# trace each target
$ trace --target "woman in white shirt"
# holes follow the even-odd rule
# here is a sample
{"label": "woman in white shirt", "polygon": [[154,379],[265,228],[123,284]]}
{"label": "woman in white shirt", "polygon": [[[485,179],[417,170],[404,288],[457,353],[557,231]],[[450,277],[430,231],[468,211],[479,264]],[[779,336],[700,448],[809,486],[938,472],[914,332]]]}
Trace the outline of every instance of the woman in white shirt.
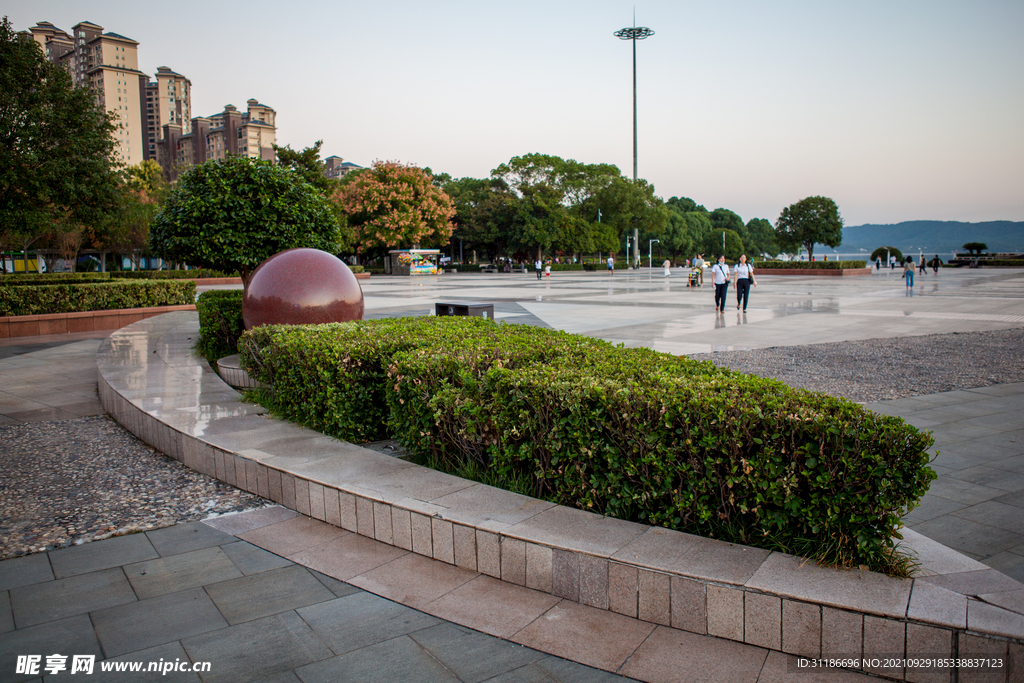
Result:
{"label": "woman in white shirt", "polygon": [[715,298],[716,312],[720,311],[724,314],[724,310],[727,292],[729,276],[729,268],[725,261],[725,255],[720,255],[717,263],[712,267],[713,275],[713,281],[715,289]]}
{"label": "woman in white shirt", "polygon": [[751,285],[756,286],[753,273],[753,266],[747,263],[747,257],[741,254],[739,262],[734,270],[734,283],[736,287],[737,303],[737,309],[742,308],[745,313]]}

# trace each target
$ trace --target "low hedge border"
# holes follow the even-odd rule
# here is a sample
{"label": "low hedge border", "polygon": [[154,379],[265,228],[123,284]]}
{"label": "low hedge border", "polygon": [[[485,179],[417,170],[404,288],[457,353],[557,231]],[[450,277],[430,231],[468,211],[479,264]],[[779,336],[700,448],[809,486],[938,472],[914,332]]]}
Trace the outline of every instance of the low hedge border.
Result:
{"label": "low hedge border", "polygon": [[147,282],[101,282],[86,284],[59,284],[14,286],[0,285],[0,316],[32,315],[104,310],[140,308],[159,306],[193,304],[195,300],[195,283],[190,281],[164,281]]}
{"label": "low hedge border", "polygon": [[887,573],[906,574],[908,562],[894,550],[903,513],[916,505],[935,475],[927,466],[932,438],[897,418],[874,414],[849,401],[790,388],[776,381],[748,376],[645,349],[623,349],[595,339],[529,326],[499,325],[476,319],[422,317],[316,326],[264,326],[243,335],[239,348],[242,367],[268,388],[257,393],[260,402],[286,418],[354,443],[394,437],[413,452],[455,469],[472,465],[503,482],[527,480],[537,497],[611,516],[802,555],[843,566],[865,565]]}
{"label": "low hedge border", "polygon": [[758,261],[754,263],[755,269],[763,270],[778,269],[820,269],[825,270],[848,269],[862,269],[867,267],[867,261],[817,261],[813,262],[805,261]]}
{"label": "low hedge border", "polygon": [[244,290],[210,290],[200,294],[196,301],[196,306],[200,322],[200,334],[197,349],[199,353],[213,363],[223,357],[236,353],[238,340],[244,331],[242,312],[242,302]]}
{"label": "low hedge border", "polygon": [[0,286],[36,285],[51,284],[80,284],[104,282],[110,280],[110,273],[40,273],[25,275],[0,275]]}
{"label": "low hedge border", "polygon": [[193,279],[238,277],[238,273],[228,273],[211,269],[195,269],[191,270],[167,270],[145,271],[118,271],[109,273],[111,278],[119,279],[177,280],[182,279]]}

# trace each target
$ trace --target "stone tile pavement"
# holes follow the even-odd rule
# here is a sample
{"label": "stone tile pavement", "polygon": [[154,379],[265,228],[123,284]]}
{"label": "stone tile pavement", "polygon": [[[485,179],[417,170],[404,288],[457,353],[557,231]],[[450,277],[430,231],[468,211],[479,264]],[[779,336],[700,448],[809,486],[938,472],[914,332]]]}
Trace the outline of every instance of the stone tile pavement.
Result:
{"label": "stone tile pavement", "polygon": [[[797,670],[794,657],[756,647],[672,629],[578,604],[405,552],[278,507],[272,507],[0,562],[0,681],[38,681],[37,673],[15,674],[18,656],[38,655],[42,674],[50,655],[62,655],[69,670],[74,655],[95,656],[94,674],[84,680],[181,681],[360,681],[545,682],[586,683],[632,679],[646,681],[813,681],[817,678]],[[131,674],[101,669],[131,663],[170,662],[184,668],[208,661],[209,671]],[[868,676],[844,671],[824,680],[868,680]],[[64,669],[44,679],[76,679]]]}

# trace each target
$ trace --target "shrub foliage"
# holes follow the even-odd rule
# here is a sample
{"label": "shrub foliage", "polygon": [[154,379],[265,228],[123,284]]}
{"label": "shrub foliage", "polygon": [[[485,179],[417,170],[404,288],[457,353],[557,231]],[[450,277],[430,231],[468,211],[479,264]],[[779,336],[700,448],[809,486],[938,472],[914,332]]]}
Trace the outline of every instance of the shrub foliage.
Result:
{"label": "shrub foliage", "polygon": [[787,269],[817,269],[815,270],[861,269],[867,267],[866,261],[763,261],[759,261],[754,264],[756,270]]}
{"label": "shrub foliage", "polygon": [[529,326],[495,324],[475,318],[421,317],[314,326],[266,326],[243,334],[239,349],[244,368],[267,387],[259,400],[280,414],[318,430],[356,443],[393,436],[409,449],[453,468],[474,463],[503,480],[529,479],[537,497],[607,515],[810,556],[846,565],[889,567],[901,516],[921,498],[935,475],[927,466],[932,438],[897,418],[875,414],[849,401],[787,387],[777,381],[745,375],[645,349],[624,349],[600,340]]}
{"label": "shrub foliage", "polygon": [[211,361],[236,353],[238,340],[244,331],[242,308],[243,290],[210,290],[199,295],[196,305],[200,323],[200,336],[197,349],[201,355]]}
{"label": "shrub foliage", "polygon": [[121,309],[190,304],[195,301],[195,282],[187,281],[106,282],[101,281],[95,283],[10,286],[0,284],[0,316],[31,315]]}

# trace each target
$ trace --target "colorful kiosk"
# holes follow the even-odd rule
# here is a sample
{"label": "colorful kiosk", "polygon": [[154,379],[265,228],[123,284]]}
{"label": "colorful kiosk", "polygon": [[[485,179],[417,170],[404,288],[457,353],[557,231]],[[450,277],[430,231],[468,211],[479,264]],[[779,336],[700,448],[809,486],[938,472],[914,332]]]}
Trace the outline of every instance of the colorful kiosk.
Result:
{"label": "colorful kiosk", "polygon": [[405,249],[403,250],[390,250],[389,254],[385,261],[385,273],[393,275],[435,275],[439,273],[438,264],[440,256],[440,249]]}

